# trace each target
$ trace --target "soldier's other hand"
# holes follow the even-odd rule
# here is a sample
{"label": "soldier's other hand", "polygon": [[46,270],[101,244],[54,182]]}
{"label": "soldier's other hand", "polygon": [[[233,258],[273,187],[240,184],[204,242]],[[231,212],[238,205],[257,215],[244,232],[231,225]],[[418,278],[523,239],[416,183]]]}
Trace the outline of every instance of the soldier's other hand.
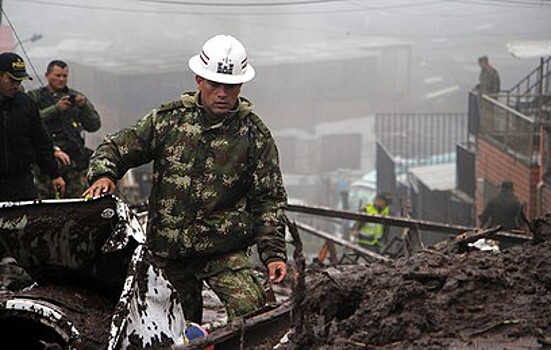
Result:
{"label": "soldier's other hand", "polygon": [[68,109],[72,106],[69,95],[67,95],[62,97],[57,101],[56,105],[57,109],[61,111],[64,111]]}
{"label": "soldier's other hand", "polygon": [[267,264],[269,275],[270,281],[277,284],[283,281],[286,276],[287,272],[287,266],[286,262],[282,261],[274,261]]}
{"label": "soldier's other hand", "polygon": [[58,177],[52,180],[52,186],[56,194],[56,198],[57,196],[61,197],[64,195],[66,186],[64,179],[62,177]]}
{"label": "soldier's other hand", "polygon": [[71,163],[71,159],[69,155],[63,151],[59,149],[54,151],[54,156],[58,161],[60,163],[63,165],[70,165]]}
{"label": "soldier's other hand", "polygon": [[86,197],[87,198],[92,197],[96,197],[105,194],[110,194],[114,193],[116,187],[114,181],[107,177],[101,177],[94,182],[86,191],[82,193],[82,197]]}
{"label": "soldier's other hand", "polygon": [[86,97],[80,94],[77,94],[75,98],[75,104],[79,106],[80,107],[84,106],[84,105],[86,102]]}

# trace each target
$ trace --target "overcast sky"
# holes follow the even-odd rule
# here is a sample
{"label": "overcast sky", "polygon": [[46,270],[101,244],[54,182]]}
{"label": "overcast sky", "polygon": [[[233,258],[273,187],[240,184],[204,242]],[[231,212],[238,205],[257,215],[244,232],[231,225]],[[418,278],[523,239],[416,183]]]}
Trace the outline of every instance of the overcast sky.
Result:
{"label": "overcast sky", "polygon": [[[215,34],[230,32],[246,44],[252,64],[276,64],[284,61],[286,55],[296,55],[297,50],[322,55],[325,49],[333,49],[350,42],[376,36],[386,37],[411,43],[417,55],[431,57],[450,56],[455,51],[454,59],[472,62],[472,54],[487,51],[499,60],[508,55],[506,43],[518,40],[551,39],[551,1],[521,0],[466,0],[462,1],[440,0],[288,0],[284,1],[262,0],[219,0],[203,1],[165,0],[4,0],[4,9],[22,41],[36,33],[44,36],[40,41],[23,43],[33,58],[61,52],[75,60],[110,67],[123,59],[125,65],[146,66],[153,61],[185,65],[189,56],[195,53],[204,41]],[[346,49],[341,54],[346,57]]]}
{"label": "overcast sky", "polygon": [[[294,65],[292,76],[284,77],[282,83],[300,80],[304,71],[297,63],[325,61],[344,62],[360,55],[378,55],[371,47],[401,45],[408,48],[406,57],[410,62],[396,61],[398,76],[404,76],[405,89],[419,95],[416,106],[423,109],[465,113],[467,92],[476,84],[479,70],[476,60],[480,55],[488,55],[492,64],[500,71],[503,88],[508,89],[538,65],[539,58],[521,59],[515,57],[506,49],[509,43],[539,40],[551,40],[551,0],[282,0],[190,0],[3,0],[4,11],[41,77],[49,59],[58,58],[115,74],[129,74],[159,72],[188,72],[187,62],[208,38],[221,33],[233,34],[245,44],[251,64],[259,68],[276,66],[277,75],[286,76],[288,65]],[[322,70],[311,73],[285,95],[281,86],[262,79],[275,70],[267,70],[247,87],[246,96],[252,97],[267,118],[276,121],[278,112],[269,103],[272,96],[288,100],[298,93],[313,91],[310,95],[328,97],[337,89],[343,89],[343,84],[324,90],[328,83],[325,79],[332,67],[323,65],[311,65]],[[371,81],[367,75],[348,70],[344,87],[357,90]],[[357,111],[392,112],[397,107],[393,96],[387,105],[358,107]],[[149,91],[143,88],[143,95],[155,95],[155,104],[178,95],[175,91]],[[149,110],[151,102],[140,97],[133,101],[140,109]],[[88,91],[87,82],[79,81],[75,85]],[[34,43],[27,40],[37,34],[43,37]],[[421,112],[406,105],[400,111]],[[193,82],[184,81],[182,89],[193,87]],[[310,106],[297,105],[305,115]],[[309,108],[312,115],[321,114],[319,109]],[[339,63],[337,69],[344,70],[347,63]]]}

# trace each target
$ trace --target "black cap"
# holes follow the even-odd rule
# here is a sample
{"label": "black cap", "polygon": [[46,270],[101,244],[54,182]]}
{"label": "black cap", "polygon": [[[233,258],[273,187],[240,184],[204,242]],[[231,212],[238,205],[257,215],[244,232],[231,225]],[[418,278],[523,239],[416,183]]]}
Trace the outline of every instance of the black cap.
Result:
{"label": "black cap", "polygon": [[20,81],[24,79],[33,79],[26,73],[26,65],[22,58],[18,55],[14,53],[2,53],[0,56],[0,72],[5,73],[13,79]]}
{"label": "black cap", "polygon": [[391,204],[392,202],[392,194],[387,192],[377,193],[376,198],[378,198],[384,200],[387,205]]}
{"label": "black cap", "polygon": [[512,190],[514,186],[513,182],[509,180],[502,181],[501,188],[507,190]]}

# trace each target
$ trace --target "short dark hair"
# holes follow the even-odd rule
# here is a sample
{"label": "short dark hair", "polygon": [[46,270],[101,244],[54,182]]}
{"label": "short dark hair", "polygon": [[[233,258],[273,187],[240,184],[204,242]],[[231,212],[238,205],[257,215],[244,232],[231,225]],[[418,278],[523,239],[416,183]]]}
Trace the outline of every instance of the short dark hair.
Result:
{"label": "short dark hair", "polygon": [[513,190],[514,185],[512,181],[508,180],[506,180],[502,182],[501,187],[502,190],[506,190],[509,191]]}
{"label": "short dark hair", "polygon": [[383,193],[378,193],[375,198],[375,199],[379,199],[384,200],[387,205],[391,204],[392,202],[392,194],[391,194],[387,192],[381,192]]}
{"label": "short dark hair", "polygon": [[481,62],[488,63],[489,61],[487,56],[482,56],[478,58],[478,62]]}
{"label": "short dark hair", "polygon": [[50,73],[56,66],[61,68],[63,69],[67,67],[68,67],[68,65],[65,61],[59,60],[53,60],[48,64],[46,74]]}

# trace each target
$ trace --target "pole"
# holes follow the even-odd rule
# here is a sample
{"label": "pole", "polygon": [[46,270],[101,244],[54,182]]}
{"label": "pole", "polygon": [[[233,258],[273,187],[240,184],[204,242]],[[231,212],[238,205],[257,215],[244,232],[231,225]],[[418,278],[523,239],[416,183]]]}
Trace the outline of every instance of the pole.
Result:
{"label": "pole", "polygon": [[343,219],[360,221],[361,222],[369,222],[386,225],[393,226],[412,228],[420,230],[426,230],[451,234],[456,234],[472,230],[474,228],[457,225],[452,225],[400,217],[372,215],[367,214],[333,210],[333,209],[316,206],[307,206],[291,204],[287,204],[287,210],[293,212],[309,214]]}

